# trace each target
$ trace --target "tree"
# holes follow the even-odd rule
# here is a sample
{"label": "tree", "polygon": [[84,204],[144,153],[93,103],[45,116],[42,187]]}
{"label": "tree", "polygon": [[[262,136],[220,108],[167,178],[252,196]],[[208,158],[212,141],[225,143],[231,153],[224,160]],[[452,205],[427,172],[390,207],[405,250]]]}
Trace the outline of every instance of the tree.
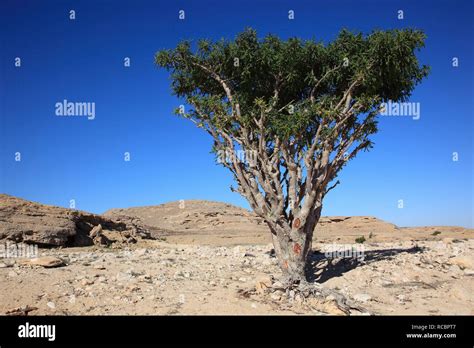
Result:
{"label": "tree", "polygon": [[[218,41],[200,40],[195,48],[190,41],[181,42],[175,49],[158,51],[155,57],[155,63],[171,72],[172,88],[175,95],[184,99],[191,109],[178,108],[176,112],[184,116],[209,133],[214,139],[213,149],[222,165],[231,171],[238,186],[234,189],[245,197],[256,214],[265,221],[271,232],[275,251],[286,281],[295,284],[306,281],[307,259],[312,246],[313,231],[320,218],[324,196],[340,182],[335,180],[340,170],[361,151],[370,149],[373,145],[369,136],[377,132],[377,117],[384,101],[400,102],[407,99],[416,85],[428,74],[428,66],[420,66],[415,54],[424,44],[425,35],[422,31],[408,29],[404,30],[374,31],[369,35],[342,30],[336,39],[328,44],[292,38],[284,41],[271,34],[260,40],[253,29],[247,29],[236,37],[235,41]],[[247,158],[235,154],[243,150]]]}

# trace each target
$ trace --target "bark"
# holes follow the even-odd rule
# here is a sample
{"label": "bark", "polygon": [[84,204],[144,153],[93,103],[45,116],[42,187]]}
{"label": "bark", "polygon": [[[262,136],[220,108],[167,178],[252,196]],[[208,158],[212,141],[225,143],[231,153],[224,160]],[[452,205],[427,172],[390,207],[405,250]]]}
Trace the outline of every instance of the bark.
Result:
{"label": "bark", "polygon": [[315,227],[319,220],[321,212],[321,205],[311,211],[307,218],[305,223],[302,225],[298,217],[294,220],[291,227],[288,223],[280,224],[276,222],[272,222],[268,224],[272,233],[272,239],[276,256],[283,273],[283,281],[289,284],[298,284],[308,281],[310,277],[310,270],[308,260],[312,247],[312,240]]}

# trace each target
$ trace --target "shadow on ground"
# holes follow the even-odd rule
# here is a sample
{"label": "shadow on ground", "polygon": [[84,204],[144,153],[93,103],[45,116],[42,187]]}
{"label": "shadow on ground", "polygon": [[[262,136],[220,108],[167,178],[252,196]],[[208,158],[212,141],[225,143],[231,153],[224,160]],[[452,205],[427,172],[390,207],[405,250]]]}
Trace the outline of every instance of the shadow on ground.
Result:
{"label": "shadow on ground", "polygon": [[323,283],[332,278],[341,276],[346,272],[352,270],[361,265],[367,265],[378,261],[390,259],[401,253],[407,253],[414,254],[424,252],[423,248],[417,246],[410,248],[396,248],[390,249],[365,251],[362,258],[345,257],[341,258],[328,258],[323,251],[313,251],[309,258],[309,265],[307,271],[309,281],[314,282]]}

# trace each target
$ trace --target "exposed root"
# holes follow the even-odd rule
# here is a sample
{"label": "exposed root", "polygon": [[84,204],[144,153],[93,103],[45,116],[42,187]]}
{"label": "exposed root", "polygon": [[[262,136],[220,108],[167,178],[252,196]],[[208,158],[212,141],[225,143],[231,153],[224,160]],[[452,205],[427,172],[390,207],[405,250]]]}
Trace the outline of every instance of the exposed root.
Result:
{"label": "exposed root", "polygon": [[[358,305],[339,292],[335,290],[324,287],[322,285],[315,283],[308,283],[304,282],[295,287],[293,291],[303,297],[303,303],[309,303],[316,307],[320,306],[324,309],[329,310],[333,313],[329,314],[335,314],[339,311],[346,315],[356,314],[353,312],[357,312],[361,314],[370,314],[368,310]],[[335,307],[331,311],[331,306]]]}
{"label": "exposed root", "polygon": [[249,298],[255,295],[262,295],[274,302],[279,303],[280,306],[290,305],[294,309],[306,307],[321,313],[333,315],[355,315],[359,314],[370,315],[371,313],[366,309],[358,305],[336,290],[327,288],[318,283],[298,282],[281,282],[277,281],[270,284],[262,285],[262,282],[258,282],[256,289],[246,290],[240,290],[239,295],[245,298]]}
{"label": "exposed root", "polygon": [[6,312],[5,314],[9,316],[28,316],[29,312],[37,310],[39,308],[27,305],[26,306],[20,307],[15,308]]}

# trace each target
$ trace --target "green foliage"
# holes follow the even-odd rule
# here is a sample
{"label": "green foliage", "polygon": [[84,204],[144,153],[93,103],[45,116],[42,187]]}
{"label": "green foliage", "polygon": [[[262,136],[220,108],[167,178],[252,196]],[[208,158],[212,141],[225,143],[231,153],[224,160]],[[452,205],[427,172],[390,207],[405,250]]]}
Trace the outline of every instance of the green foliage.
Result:
{"label": "green foliage", "polygon": [[365,242],[366,240],[367,239],[363,236],[359,236],[361,237],[357,237],[355,240],[355,242],[361,244]]}
{"label": "green foliage", "polygon": [[[371,116],[364,124],[364,130],[358,140],[367,142],[367,149],[372,145],[367,137],[377,131],[376,117],[380,103],[384,101],[402,101],[408,98],[413,89],[428,72],[428,67],[419,65],[415,52],[424,45],[425,36],[421,31],[408,29],[404,30],[375,31],[368,35],[342,30],[337,38],[329,44],[296,38],[284,41],[271,34],[260,40],[255,30],[248,29],[238,35],[234,41],[221,40],[216,42],[201,40],[195,45],[188,41],[181,42],[176,48],[157,52],[154,63],[171,71],[172,89],[175,95],[182,97],[190,104],[197,107],[184,116],[233,134],[241,127],[255,127],[255,119],[265,112],[265,137],[270,143],[275,136],[285,140],[296,137],[302,148],[308,145],[320,122],[325,118],[328,122],[327,128],[322,131],[324,136],[335,136],[330,132],[341,112],[336,106],[350,85],[356,81],[356,86],[352,93],[353,103],[357,102],[356,113]],[[233,92],[234,100],[229,99],[221,84],[212,74],[220,76]],[[356,116],[347,120],[349,127],[345,127],[347,134],[361,124]],[[239,103],[241,115],[232,115],[232,105]]]}

